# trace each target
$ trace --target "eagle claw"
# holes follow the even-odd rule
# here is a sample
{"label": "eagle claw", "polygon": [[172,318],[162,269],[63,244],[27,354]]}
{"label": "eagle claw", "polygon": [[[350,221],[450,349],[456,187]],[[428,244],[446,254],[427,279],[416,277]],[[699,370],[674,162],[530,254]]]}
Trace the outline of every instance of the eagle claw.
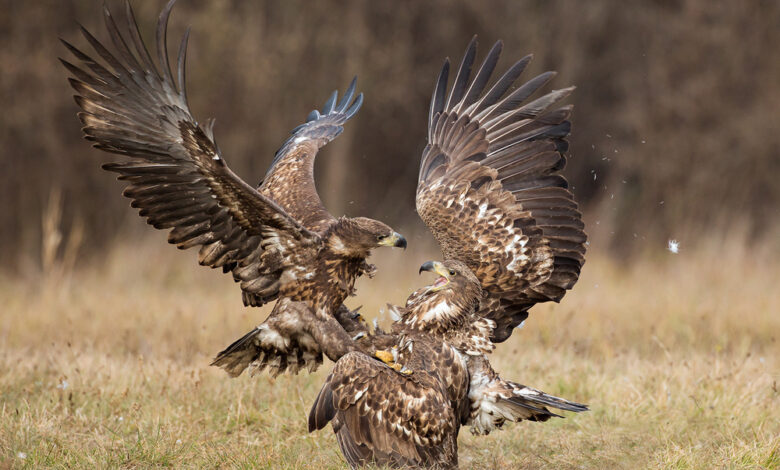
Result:
{"label": "eagle claw", "polygon": [[383,350],[377,350],[374,354],[375,357],[383,362],[388,365],[392,367],[392,364],[394,364],[394,356],[391,351]]}
{"label": "eagle claw", "polygon": [[363,272],[369,279],[373,279],[377,272],[377,267],[373,264],[369,264],[364,262],[364,264],[362,267]]}
{"label": "eagle claw", "polygon": [[404,375],[410,375],[413,371],[405,366],[396,362],[397,352],[384,350],[376,350],[373,356],[380,360],[392,369]]}

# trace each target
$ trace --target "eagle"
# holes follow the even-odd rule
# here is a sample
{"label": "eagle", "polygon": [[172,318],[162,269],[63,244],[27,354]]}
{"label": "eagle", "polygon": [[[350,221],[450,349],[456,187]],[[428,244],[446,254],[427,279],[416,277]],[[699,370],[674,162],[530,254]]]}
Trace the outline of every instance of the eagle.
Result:
{"label": "eagle", "polygon": [[453,260],[442,262],[426,262],[420,271],[433,271],[440,275],[434,283],[411,294],[392,331],[397,340],[388,358],[383,357],[380,351],[374,353],[382,362],[361,351],[350,351],[339,359],[321,389],[309,414],[309,431],[319,430],[331,423],[343,454],[352,468],[372,464],[408,467],[457,468],[457,438],[461,425],[470,426],[473,434],[485,435],[500,427],[507,421],[545,421],[557,415],[547,407],[576,412],[586,411],[587,407],[502,378],[492,367],[485,355],[494,349],[490,338],[495,322],[479,315],[479,307],[483,297],[480,281],[464,263]]}
{"label": "eagle", "polygon": [[444,258],[463,262],[478,278],[488,298],[482,304],[480,315],[497,323],[490,340],[496,343],[505,341],[516,327],[527,318],[529,309],[538,302],[559,301],[576,282],[584,261],[586,237],[581,214],[565,179],[560,173],[565,166],[572,105],[554,107],[572,92],[574,87],[552,91],[529,102],[524,102],[556,74],[550,70],[509,91],[533,56],[526,56],[512,65],[488,90],[484,91],[500,55],[502,42],[495,42],[473,78],[469,80],[477,45],[475,36],[468,46],[459,67],[450,93],[446,94],[450,64],[448,59],[443,65],[432,96],[428,121],[428,143],[422,154],[416,196],[416,210],[438,242]]}
{"label": "eagle", "polygon": [[[357,81],[353,80],[340,100],[334,91],[321,110],[312,111],[302,125],[296,127],[278,151],[259,189],[252,187],[231,171],[214,138],[212,119],[201,125],[189,110],[185,85],[185,65],[189,28],[184,34],[179,49],[174,80],[167,49],[167,25],[175,0],[170,0],[161,12],[156,29],[157,66],[142,39],[130,3],[126,2],[125,21],[116,21],[106,6],[103,10],[113,52],[82,27],[81,32],[101,60],[94,59],[64,40],[64,45],[80,63],[80,67],[60,58],[70,74],[85,138],[98,149],[128,157],[123,160],[104,164],[102,168],[119,174],[118,179],[128,183],[123,194],[132,199],[131,205],[156,229],[169,230],[168,241],[181,249],[199,247],[199,264],[231,273],[240,287],[245,306],[259,306],[278,300],[267,321],[244,341],[255,340],[280,354],[274,355],[276,371],[312,369],[322,362],[321,349],[302,332],[303,325],[284,323],[291,317],[284,312],[302,302],[324,323],[350,326],[352,319],[341,303],[353,291],[356,278],[375,269],[365,261],[373,249],[384,246],[406,248],[406,239],[384,223],[364,217],[333,217],[324,207],[314,186],[313,167],[318,150],[342,133],[344,123],[356,114],[362,103],[362,94],[355,95]],[[286,354],[291,346],[295,348],[289,360]]]}
{"label": "eagle", "polygon": [[[516,62],[488,88],[503,47],[501,40],[495,43],[471,80],[471,73],[476,56],[477,42],[475,36],[469,44],[448,93],[450,62],[446,59],[435,84],[428,115],[428,142],[422,153],[416,193],[416,210],[437,241],[444,258],[463,262],[480,281],[485,297],[480,304],[479,315],[495,322],[490,338],[491,343],[503,343],[528,316],[529,309],[536,303],[550,301],[559,302],[578,279],[584,260],[587,239],[578,206],[561,172],[565,166],[572,105],[554,106],[573,92],[574,86],[553,91],[532,100],[526,100],[555,76],[555,72],[545,72],[516,87],[516,82],[533,57],[528,55]],[[299,342],[281,344],[281,353],[270,349],[264,341],[266,325],[261,325],[221,353],[213,362],[235,377],[250,367],[254,372],[271,364],[284,366],[300,353]],[[358,338],[366,336],[366,328],[349,324],[350,313],[342,306],[342,324]],[[333,343],[327,350],[342,353],[356,348]],[[334,361],[341,356],[325,353]]]}
{"label": "eagle", "polygon": [[586,236],[578,207],[561,172],[564,166],[571,106],[553,107],[574,89],[555,90],[529,102],[525,101],[555,75],[552,71],[544,73],[511,90],[531,56],[516,62],[485,92],[503,47],[500,41],[493,46],[471,80],[476,51],[476,37],[469,43],[449,94],[447,90],[450,62],[446,59],[434,89],[428,119],[428,143],[422,154],[416,198],[417,211],[434,235],[447,262],[423,264],[421,271],[436,271],[440,276],[433,284],[412,294],[390,334],[361,339],[363,351],[340,348],[342,354],[319,394],[309,416],[309,431],[320,429],[331,422],[346,460],[354,467],[374,462],[396,466],[457,467],[457,435],[461,424],[470,424],[473,433],[486,434],[508,421],[544,421],[554,415],[547,406],[577,412],[588,408],[500,378],[485,356],[527,318],[529,309],[538,302],[557,301],[576,283],[584,260]]}

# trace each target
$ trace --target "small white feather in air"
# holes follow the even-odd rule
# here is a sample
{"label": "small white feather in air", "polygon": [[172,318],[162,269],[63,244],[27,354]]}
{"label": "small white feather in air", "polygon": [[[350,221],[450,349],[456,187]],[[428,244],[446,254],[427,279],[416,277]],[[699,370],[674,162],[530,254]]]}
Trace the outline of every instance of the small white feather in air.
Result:
{"label": "small white feather in air", "polygon": [[678,254],[679,252],[679,242],[673,239],[669,239],[667,247],[668,251],[673,252],[671,253]]}

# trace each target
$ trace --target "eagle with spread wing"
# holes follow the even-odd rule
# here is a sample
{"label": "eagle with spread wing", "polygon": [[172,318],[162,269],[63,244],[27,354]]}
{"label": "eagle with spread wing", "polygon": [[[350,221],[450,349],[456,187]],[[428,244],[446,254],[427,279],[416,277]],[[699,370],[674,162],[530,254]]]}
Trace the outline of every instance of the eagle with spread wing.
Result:
{"label": "eagle with spread wing", "polygon": [[[314,186],[313,163],[319,149],[342,133],[344,123],[356,113],[362,102],[362,94],[355,96],[355,79],[340,100],[334,91],[321,111],[313,111],[276,153],[273,163],[259,189],[250,186],[229,169],[213,135],[213,119],[202,125],[194,118],[188,106],[185,85],[185,62],[189,28],[181,41],[174,80],[167,49],[167,24],[175,0],[170,0],[160,15],[156,31],[158,68],[142,39],[128,1],[124,22],[116,22],[108,8],[104,7],[105,22],[113,47],[113,53],[83,27],[81,32],[103,62],[62,41],[82,66],[60,59],[69,70],[85,138],[101,150],[126,156],[126,160],[102,165],[128,184],[123,194],[132,199],[131,205],[157,229],[170,229],[167,240],[181,249],[199,247],[199,264],[231,273],[239,284],[245,305],[258,306],[279,299],[267,321],[237,343],[250,342],[270,353],[254,360],[272,362],[276,372],[304,367],[312,369],[322,362],[321,346],[311,341],[293,314],[285,315],[285,309],[302,302],[330,326],[350,319],[341,303],[353,292],[356,278],[375,269],[365,261],[372,249],[383,246],[406,247],[406,240],[384,223],[366,218],[333,218],[324,207]],[[229,371],[235,355],[226,354],[222,363]]]}
{"label": "eagle with spread wing", "polygon": [[502,48],[500,40],[492,47],[473,79],[469,78],[476,54],[476,37],[469,45],[457,73],[450,93],[446,95],[450,61],[445,61],[432,97],[428,123],[428,142],[421,159],[416,200],[417,211],[440,245],[444,258],[461,261],[473,271],[488,296],[482,307],[482,316],[496,321],[492,342],[506,341],[514,328],[527,318],[529,308],[538,302],[557,301],[576,283],[584,260],[586,236],[581,216],[567,182],[560,172],[565,166],[566,137],[570,131],[571,106],[553,107],[573,91],[573,87],[553,91],[526,103],[527,99],[554,76],[554,72],[544,73],[509,91],[532,57],[528,55],[514,64],[484,93],[485,88],[496,65]]}
{"label": "eagle with spread wing", "polygon": [[450,261],[425,263],[420,270],[433,271],[440,276],[434,283],[413,293],[400,313],[400,318],[393,326],[393,335],[376,335],[373,348],[390,336],[396,339],[389,352],[379,351],[373,353],[382,363],[364,352],[350,351],[338,360],[319,393],[309,415],[309,431],[321,429],[330,422],[344,456],[352,468],[370,464],[410,467],[457,468],[457,436],[462,425],[470,426],[472,433],[484,435],[501,427],[507,421],[543,421],[559,416],[547,407],[577,412],[588,410],[587,406],[556,397],[526,386],[502,379],[492,367],[486,356],[494,347],[490,339],[495,322],[479,315],[483,292],[479,281],[464,263]]}
{"label": "eagle with spread wing", "polygon": [[[444,63],[431,101],[428,140],[421,162],[416,201],[418,213],[437,239],[447,262],[425,264],[420,270],[432,270],[441,275],[433,284],[412,294],[393,329],[394,343],[389,352],[380,349],[386,334],[366,339],[365,353],[351,351],[337,362],[309,413],[309,430],[320,429],[331,422],[345,457],[353,467],[373,462],[401,466],[457,467],[457,436],[460,425],[469,423],[476,434],[486,434],[508,421],[544,421],[554,415],[546,406],[582,412],[588,408],[500,378],[485,357],[527,317],[529,308],[540,301],[558,301],[576,283],[584,260],[586,238],[577,205],[560,172],[564,168],[571,106],[551,109],[573,89],[553,91],[527,103],[527,99],[555,74],[549,71],[510,91],[531,57],[518,61],[485,92],[503,45],[496,42],[471,81],[470,76],[476,53],[476,39],[469,44],[448,95],[449,60]],[[370,360],[371,351],[387,365]]]}

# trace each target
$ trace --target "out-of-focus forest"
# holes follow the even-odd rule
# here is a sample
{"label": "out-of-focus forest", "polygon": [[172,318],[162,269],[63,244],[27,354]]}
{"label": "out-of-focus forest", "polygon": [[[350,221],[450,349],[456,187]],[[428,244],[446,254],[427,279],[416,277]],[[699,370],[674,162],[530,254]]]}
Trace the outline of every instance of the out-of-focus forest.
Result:
{"label": "out-of-focus forest", "polygon": [[[481,55],[498,39],[506,41],[500,70],[529,52],[536,56],[525,76],[551,69],[560,72],[551,88],[576,85],[568,177],[584,209],[591,239],[624,255],[677,238],[689,245],[707,233],[736,231],[754,240],[776,234],[780,196],[780,83],[780,3],[775,1],[713,2],[707,0],[627,2],[588,1],[397,2],[393,1],[261,2],[180,0],[172,16],[170,47],[175,48],[186,24],[193,27],[188,60],[188,91],[193,112],[201,121],[215,116],[217,139],[231,167],[251,184],[259,183],[276,149],[295,126],[335,88],[343,90],[355,74],[366,103],[341,137],[323,150],[316,169],[320,193],[332,213],[374,216],[410,233],[423,229],[412,210],[419,154],[425,144],[427,107],[434,82],[445,55],[458,61],[472,34],[479,34]],[[56,58],[67,54],[58,37],[84,47],[77,21],[106,40],[99,0],[5,1],[0,9],[0,93],[4,99],[0,122],[0,258],[3,266],[36,265],[69,250],[87,256],[120,237],[133,237],[147,230],[119,194],[121,186],[99,166],[111,156],[91,149],[81,136],[66,72]],[[153,41],[154,23],[163,1],[133,1],[146,41]]]}

